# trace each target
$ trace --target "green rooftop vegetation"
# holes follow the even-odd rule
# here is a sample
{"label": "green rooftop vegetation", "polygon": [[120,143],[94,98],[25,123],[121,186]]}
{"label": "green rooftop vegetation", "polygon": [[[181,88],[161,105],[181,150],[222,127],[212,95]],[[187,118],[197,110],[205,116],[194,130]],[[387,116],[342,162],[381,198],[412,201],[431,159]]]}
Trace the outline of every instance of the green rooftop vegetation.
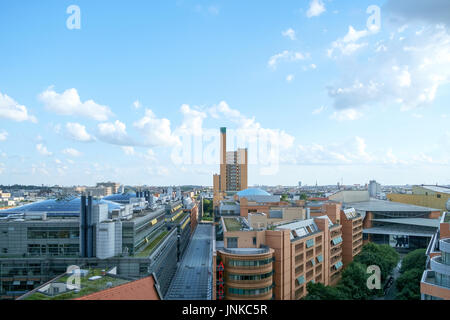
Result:
{"label": "green rooftop vegetation", "polygon": [[233,218],[225,218],[224,221],[226,229],[230,232],[235,231],[240,231],[242,228],[241,222],[237,219]]}
{"label": "green rooftop vegetation", "polygon": [[[102,270],[98,269],[93,269],[89,271],[88,275],[80,278],[81,289],[79,292],[71,291],[57,295],[52,296],[41,293],[37,291],[31,295],[25,298],[24,300],[68,300],[73,299],[94,293],[100,291],[104,290],[108,288],[107,283],[111,283],[113,288],[114,287],[128,282],[128,280],[122,279],[117,278],[109,276],[102,276],[102,278],[95,280],[89,280],[90,277],[102,275]],[[66,283],[70,275],[65,275],[54,282],[57,283]]]}
{"label": "green rooftop vegetation", "polygon": [[166,237],[169,232],[166,230],[162,232],[151,241],[145,249],[135,255],[135,257],[141,257],[139,258],[148,257],[155,247]]}
{"label": "green rooftop vegetation", "polygon": [[188,216],[188,212],[186,212],[177,217],[174,221],[175,224],[179,224],[186,216],[187,214]]}

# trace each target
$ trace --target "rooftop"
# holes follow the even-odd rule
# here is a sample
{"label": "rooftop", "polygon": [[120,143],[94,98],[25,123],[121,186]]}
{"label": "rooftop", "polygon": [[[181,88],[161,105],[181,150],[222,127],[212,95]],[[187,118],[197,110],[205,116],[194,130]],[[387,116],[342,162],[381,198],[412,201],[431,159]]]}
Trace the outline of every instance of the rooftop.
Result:
{"label": "rooftop", "polygon": [[[0,216],[6,216],[14,214],[18,214],[28,212],[46,212],[48,216],[74,216],[78,217],[80,212],[81,205],[81,201],[80,197],[67,197],[69,198],[55,199],[51,199],[35,202],[18,207],[13,208],[0,211]],[[93,204],[107,204],[110,212],[116,209],[120,209],[120,205],[114,202],[103,200],[93,199]]]}
{"label": "rooftop", "polygon": [[165,297],[166,300],[211,300],[212,286],[212,266],[213,234],[214,230],[212,225],[208,224],[199,224],[178,268],[173,280]]}
{"label": "rooftop", "polygon": [[135,257],[144,258],[149,256],[152,252],[163,240],[168,234],[169,232],[166,230],[163,231],[151,240],[151,242],[141,251],[136,254],[135,253]]}
{"label": "rooftop", "polygon": [[396,218],[392,219],[374,219],[371,221],[384,222],[392,223],[396,224],[411,225],[426,227],[431,227],[438,228],[440,224],[440,219],[436,219],[416,218]]}
{"label": "rooftop", "polygon": [[270,196],[271,194],[261,189],[257,188],[250,188],[237,192],[237,194],[239,197],[252,196],[258,195],[265,196]]}
{"label": "rooftop", "polygon": [[421,187],[430,190],[434,192],[443,193],[449,194],[450,196],[450,188],[446,187],[437,186],[433,186],[423,185],[424,186],[419,186]]}
{"label": "rooftop", "polygon": [[[39,287],[23,297],[23,300],[67,300],[79,298],[87,295],[124,284],[130,282],[130,279],[120,277],[109,274],[102,276],[102,270],[98,269],[90,269],[86,276],[80,276],[80,285],[81,289],[78,291],[68,287],[63,291],[60,289],[67,284],[67,281],[71,275],[67,274],[57,278],[46,284]],[[49,285],[56,286],[61,285],[58,290],[61,294],[55,293],[53,294],[45,293]],[[95,277],[94,280],[89,280]]]}
{"label": "rooftop", "polygon": [[242,224],[240,218],[236,217],[232,217],[234,218],[223,218],[223,220],[225,224],[226,229],[228,232],[239,231],[243,229]]}
{"label": "rooftop", "polygon": [[97,292],[74,299],[76,300],[161,300],[159,291],[156,286],[153,276],[149,276],[144,278],[126,283],[123,284],[116,287]]}
{"label": "rooftop", "polygon": [[372,199],[368,201],[358,202],[354,202],[349,205],[357,210],[362,211],[385,212],[429,212],[440,211],[440,209],[434,209],[432,208],[413,205],[390,201],[379,200],[375,199]]}

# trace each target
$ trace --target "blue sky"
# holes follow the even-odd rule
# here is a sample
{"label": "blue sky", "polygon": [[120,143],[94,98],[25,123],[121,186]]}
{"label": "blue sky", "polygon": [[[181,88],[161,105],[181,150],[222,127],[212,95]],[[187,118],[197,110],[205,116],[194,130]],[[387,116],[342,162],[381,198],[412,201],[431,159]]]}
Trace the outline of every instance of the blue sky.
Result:
{"label": "blue sky", "polygon": [[[266,156],[255,156],[250,167],[249,184],[296,185],[299,180],[306,184],[333,184],[342,179],[348,184],[363,183],[375,178],[383,184],[426,183],[450,184],[449,80],[450,76],[450,5],[443,0],[428,1],[425,9],[419,0],[355,1],[334,0],[260,1],[46,1],[3,1],[0,6],[0,181],[4,184],[20,183],[62,185],[91,184],[103,180],[113,180],[128,184],[166,185],[173,184],[212,184],[212,174],[218,171],[218,164],[202,160],[194,164],[185,158],[174,160],[173,154],[188,138],[203,137],[223,126],[250,141],[269,135],[274,152],[269,160],[271,166],[276,163],[275,170],[264,171]],[[67,29],[66,22],[70,15],[66,11],[71,4],[80,8],[80,29]],[[369,29],[367,8],[374,5],[380,8],[380,25]],[[203,144],[203,149],[192,151],[197,154],[208,152]]]}

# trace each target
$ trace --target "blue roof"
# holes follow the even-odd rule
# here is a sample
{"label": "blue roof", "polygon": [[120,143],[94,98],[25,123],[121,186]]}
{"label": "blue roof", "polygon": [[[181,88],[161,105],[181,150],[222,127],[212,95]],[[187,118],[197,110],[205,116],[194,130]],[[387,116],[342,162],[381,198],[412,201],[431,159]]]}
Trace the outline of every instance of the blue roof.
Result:
{"label": "blue roof", "polygon": [[237,194],[239,197],[252,196],[257,195],[266,196],[270,196],[271,194],[261,189],[257,188],[250,188],[237,192]]}
{"label": "blue roof", "polygon": [[102,199],[105,200],[120,203],[129,203],[130,199],[132,198],[136,198],[136,193],[129,192],[129,193],[118,194],[108,195],[110,196],[106,196]]}
{"label": "blue roof", "polygon": [[[12,214],[18,214],[28,212],[46,212],[48,216],[71,216],[78,217],[80,212],[81,205],[81,201],[79,197],[70,197],[72,198],[58,199],[51,199],[32,203],[18,207],[10,209],[0,211],[0,216],[6,216]],[[94,199],[92,204],[107,204],[109,212],[115,209],[120,209],[121,206],[118,204],[110,201]]]}

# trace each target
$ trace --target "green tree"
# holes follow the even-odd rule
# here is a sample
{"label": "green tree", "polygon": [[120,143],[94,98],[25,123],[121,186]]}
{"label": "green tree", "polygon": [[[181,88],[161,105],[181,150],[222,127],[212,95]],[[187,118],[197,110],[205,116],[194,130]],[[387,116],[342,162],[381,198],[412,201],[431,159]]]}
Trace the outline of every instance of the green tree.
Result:
{"label": "green tree", "polygon": [[395,299],[402,300],[420,300],[420,282],[422,277],[423,271],[422,269],[415,268],[405,271],[396,281],[396,285],[398,292]]}
{"label": "green tree", "polygon": [[300,196],[300,200],[307,200],[308,198],[309,197],[305,194],[303,192]]}
{"label": "green tree", "polygon": [[315,283],[309,282],[307,285],[307,289],[308,293],[304,300],[346,300],[347,296],[336,287],[326,286],[321,283]]}
{"label": "green tree", "polygon": [[203,212],[204,216],[212,216],[213,212],[213,202],[211,200],[205,199],[203,201]]}
{"label": "green tree", "polygon": [[288,195],[287,194],[283,194],[281,197],[281,201],[288,201]]}
{"label": "green tree", "polygon": [[355,262],[351,262],[345,269],[342,273],[342,277],[337,287],[341,295],[346,298],[352,300],[367,300],[371,298],[378,291],[370,290],[367,286],[367,279],[371,275],[367,273],[367,267],[361,263]]}
{"label": "green tree", "polygon": [[380,267],[382,281],[386,280],[392,270],[397,264],[399,260],[399,255],[396,250],[388,245],[380,245],[373,243],[367,243],[363,248],[360,254],[357,255],[354,260],[355,262],[363,264],[367,267],[372,265],[376,265]]}
{"label": "green tree", "polygon": [[403,258],[402,262],[402,266],[400,272],[403,273],[409,270],[414,269],[420,269],[423,271],[425,268],[427,257],[426,253],[426,249],[418,249],[409,253]]}

